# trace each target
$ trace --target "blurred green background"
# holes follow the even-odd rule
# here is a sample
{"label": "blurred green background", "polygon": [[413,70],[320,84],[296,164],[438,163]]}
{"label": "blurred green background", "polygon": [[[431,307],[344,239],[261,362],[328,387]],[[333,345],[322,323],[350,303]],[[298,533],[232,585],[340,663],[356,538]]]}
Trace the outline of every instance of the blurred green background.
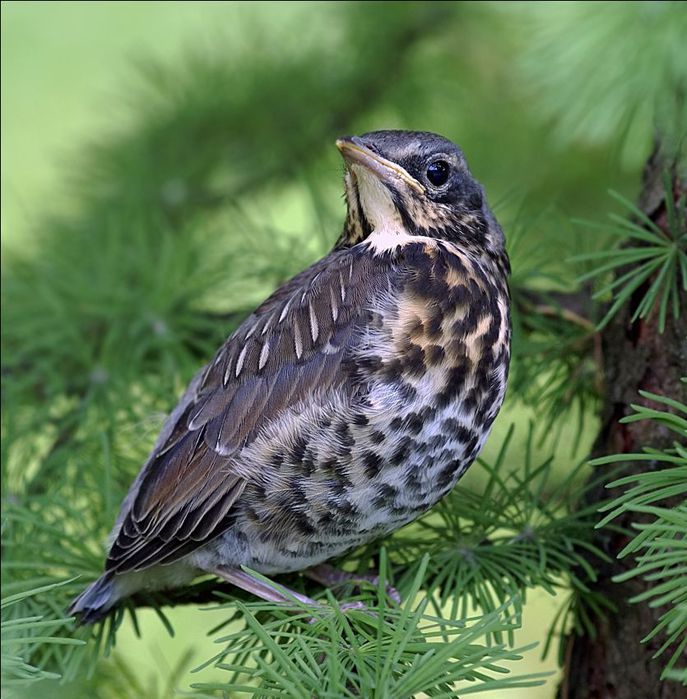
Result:
{"label": "blurred green background", "polygon": [[[71,462],[61,456],[43,471],[38,464],[48,436],[37,434],[36,405],[53,416],[58,427],[74,402],[83,407],[77,465],[110,464],[93,478],[113,482],[99,512],[94,559],[123,492],[149,446],[160,418],[193,370],[244,313],[284,279],[321,255],[336,239],[343,215],[340,163],[332,143],[337,136],[383,128],[412,128],[439,132],[459,143],[486,190],[509,239],[516,281],[561,287],[575,280],[565,258],[595,246],[593,237],[570,224],[571,218],[600,219],[612,207],[606,192],[611,188],[632,198],[638,190],[641,168],[651,150],[654,125],[671,106],[652,99],[672,76],[685,70],[685,51],[674,51],[686,23],[681,3],[429,3],[3,2],[2,7],[2,208],[3,272],[16,265],[6,299],[16,324],[6,326],[10,368],[32,367],[5,394],[14,416],[4,427],[6,475],[13,493],[28,491],[28,470],[58,489]],[[127,627],[120,633],[117,651],[134,673],[145,696],[167,696],[167,683],[182,657],[189,668],[215,652],[204,632],[224,615],[187,608],[172,614],[178,635],[171,639],[151,611],[142,613],[142,641]],[[510,396],[485,453],[494,455],[511,421],[518,425],[512,459],[517,464],[545,377]],[[596,424],[588,404],[581,438],[576,433],[578,414],[572,413],[559,440],[542,442],[539,453],[555,450],[561,475],[586,453]],[[538,591],[529,598],[519,643],[542,639],[560,601]],[[505,698],[553,697],[554,680],[542,688],[498,693]],[[554,654],[542,663],[535,650],[517,670],[557,669]],[[59,247],[62,270],[45,271],[45,262]],[[63,308],[78,318],[71,327],[60,319]],[[32,387],[34,369],[42,375],[38,399]],[[198,676],[172,679],[183,689]]]}

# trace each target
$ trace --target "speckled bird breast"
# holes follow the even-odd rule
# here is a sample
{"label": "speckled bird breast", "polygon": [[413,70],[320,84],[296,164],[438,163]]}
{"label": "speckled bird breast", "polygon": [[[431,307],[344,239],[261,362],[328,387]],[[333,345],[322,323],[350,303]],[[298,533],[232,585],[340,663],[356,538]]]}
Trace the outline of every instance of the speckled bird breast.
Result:
{"label": "speckled bird breast", "polygon": [[345,386],[299,408],[291,418],[288,447],[265,456],[269,441],[257,440],[264,477],[259,483],[248,485],[233,528],[251,553],[247,563],[266,573],[284,572],[315,564],[398,528],[426,511],[451,489],[480,451],[503,400],[506,387],[510,349],[509,301],[504,272],[492,269],[493,261],[474,257],[445,242],[424,239],[379,255],[388,257],[375,267],[385,277],[370,300],[345,361]]}

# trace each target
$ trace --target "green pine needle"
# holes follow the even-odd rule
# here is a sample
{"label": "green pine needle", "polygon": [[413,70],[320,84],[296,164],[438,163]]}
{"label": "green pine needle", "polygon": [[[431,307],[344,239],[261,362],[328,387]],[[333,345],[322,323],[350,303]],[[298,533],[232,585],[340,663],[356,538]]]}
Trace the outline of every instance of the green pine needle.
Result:
{"label": "green pine needle", "polygon": [[[486,615],[457,622],[427,614],[428,599],[421,594],[429,559],[425,555],[405,591],[406,601],[400,608],[390,602],[381,583],[373,597],[364,597],[366,609],[342,611],[331,594],[327,599],[329,606],[317,610],[294,601],[295,614],[286,613],[283,606],[257,602],[252,604],[230,603],[241,611],[246,626],[241,630],[216,640],[226,647],[211,661],[219,668],[227,672],[229,679],[224,683],[194,685],[197,690],[208,692],[215,690],[253,696],[314,696],[333,699],[341,697],[385,697],[409,698],[424,693],[432,697],[454,697],[458,686],[461,695],[507,688],[535,686],[542,683],[546,675],[510,675],[508,665],[532,647],[510,649],[502,644],[484,645],[483,638],[508,631],[515,623],[507,617],[508,603]],[[386,559],[383,551],[381,561],[383,580]],[[258,617],[273,620],[260,622]]]}
{"label": "green pine needle", "polygon": [[[634,306],[631,323],[657,313],[659,332],[664,332],[668,316],[676,318],[680,315],[680,294],[678,288],[687,289],[687,216],[685,212],[685,194],[681,193],[675,202],[670,175],[664,173],[664,199],[667,215],[666,229],[660,227],[630,201],[616,193],[610,193],[637,222],[611,214],[612,226],[581,221],[577,223],[617,238],[614,248],[572,257],[572,262],[597,263],[595,267],[578,278],[579,283],[594,280],[599,286],[594,295],[595,299],[609,301],[608,309],[597,325],[597,330],[605,327],[621,308],[633,300]],[[638,300],[633,297],[639,289],[642,295]]]}
{"label": "green pine needle", "polygon": [[[591,465],[602,465],[617,462],[648,460],[661,467],[618,479],[608,484],[609,488],[625,487],[624,492],[602,506],[599,510],[607,513],[596,527],[603,527],[622,514],[629,512],[642,516],[642,521],[634,526],[635,532],[633,537],[618,554],[619,558],[633,556],[635,564],[632,568],[614,578],[617,583],[640,577],[650,584],[646,591],[632,598],[631,602],[648,604],[653,607],[667,607],[656,626],[643,641],[646,642],[664,632],[664,642],[656,653],[656,658],[677,643],[677,648],[666,661],[662,678],[687,679],[687,668],[676,669],[677,663],[683,659],[682,652],[687,645],[687,507],[687,448],[687,405],[673,399],[642,390],[641,396],[673,411],[657,409],[642,405],[633,405],[634,413],[622,419],[623,424],[652,419],[679,437],[672,447],[661,450],[645,449],[643,453],[615,455],[593,460]],[[666,501],[679,503],[671,507],[663,505]]]}

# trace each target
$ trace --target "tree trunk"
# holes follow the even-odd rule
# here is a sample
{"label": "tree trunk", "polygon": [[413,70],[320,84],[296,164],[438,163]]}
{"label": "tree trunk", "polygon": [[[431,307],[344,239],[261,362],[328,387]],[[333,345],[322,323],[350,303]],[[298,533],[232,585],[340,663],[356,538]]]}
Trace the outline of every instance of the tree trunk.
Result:
{"label": "tree trunk", "polygon": [[[635,578],[621,584],[612,582],[612,577],[634,566],[632,558],[617,560],[617,553],[629,542],[626,537],[601,529],[595,535],[596,542],[612,559],[610,564],[595,563],[599,579],[591,587],[613,602],[617,610],[598,624],[596,636],[571,634],[567,640],[564,678],[559,688],[558,699],[684,699],[687,693],[680,682],[659,680],[670,650],[657,659],[651,658],[664,640],[662,633],[647,643],[640,642],[657,623],[665,608],[652,609],[645,603],[630,604],[629,599],[649,587],[643,579]],[[594,449],[594,456],[641,451],[646,446],[661,448],[673,442],[666,430],[650,420],[619,425],[619,419],[631,412],[630,403],[645,403],[637,392],[642,389],[687,402],[687,386],[679,380],[687,371],[687,314],[683,311],[678,319],[669,318],[664,333],[659,333],[656,313],[644,320],[630,322],[635,303],[626,305],[602,332],[605,384],[605,395],[601,427]],[[666,164],[656,152],[647,165],[639,205],[648,216],[662,228],[667,226],[661,173]],[[622,475],[638,473],[651,467],[651,461],[626,463]],[[592,503],[607,499],[614,494],[601,486],[591,491],[589,497]],[[638,519],[637,514],[628,514],[614,521],[628,530]],[[674,169],[673,179],[675,198],[683,185]],[[638,301],[646,289],[639,288],[633,301]],[[685,310],[685,294],[681,293],[681,308]]]}

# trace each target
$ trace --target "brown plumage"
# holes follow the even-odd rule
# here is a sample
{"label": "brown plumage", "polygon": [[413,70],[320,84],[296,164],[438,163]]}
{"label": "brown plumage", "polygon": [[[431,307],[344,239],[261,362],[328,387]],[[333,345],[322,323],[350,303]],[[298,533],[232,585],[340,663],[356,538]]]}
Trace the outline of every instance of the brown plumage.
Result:
{"label": "brown plumage", "polygon": [[331,254],[283,285],[241,325],[194,380],[165,425],[157,443],[121,507],[103,576],[74,601],[71,610],[85,623],[101,618],[118,600],[138,590],[182,586],[200,572],[212,572],[267,599],[283,599],[283,595],[241,570],[242,565],[268,574],[300,570],[323,563],[416,518],[450,490],[480,450],[504,397],[509,357],[510,327],[506,278],[508,271],[502,233],[486,204],[481,187],[471,177],[460,150],[438,135],[413,132],[377,132],[337,143],[347,163],[345,179],[348,210],[344,231]]}

